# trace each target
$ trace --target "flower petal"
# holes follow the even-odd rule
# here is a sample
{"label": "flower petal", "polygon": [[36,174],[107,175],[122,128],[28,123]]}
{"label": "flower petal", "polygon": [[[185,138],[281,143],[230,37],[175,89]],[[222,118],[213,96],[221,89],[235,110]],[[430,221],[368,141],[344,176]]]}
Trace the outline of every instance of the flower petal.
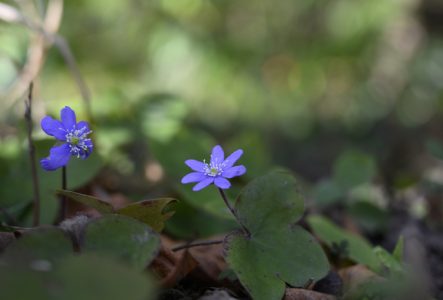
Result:
{"label": "flower petal", "polygon": [[69,146],[66,142],[65,144],[59,146],[55,146],[51,148],[49,157],[45,158],[40,161],[42,168],[48,171],[52,171],[64,166],[68,163],[71,155]]}
{"label": "flower petal", "polygon": [[53,136],[59,140],[64,141],[66,140],[66,132],[63,125],[60,121],[56,120],[49,116],[47,116],[41,120],[41,126],[44,132],[48,135]]}
{"label": "flower petal", "polygon": [[245,166],[241,165],[237,166],[235,166],[230,168],[226,170],[222,173],[222,176],[226,178],[232,178],[238,176],[240,176],[246,173],[246,169]]}
{"label": "flower petal", "polygon": [[90,131],[88,122],[84,121],[81,121],[76,124],[76,129],[79,130],[80,130],[86,127],[85,132],[85,133]]}
{"label": "flower petal", "polygon": [[214,183],[216,186],[222,189],[228,189],[231,185],[231,183],[226,179],[222,177],[217,177],[216,179],[215,177]]}
{"label": "flower petal", "polygon": [[197,172],[193,172],[186,175],[182,178],[181,183],[184,184],[196,182],[199,182],[208,177],[203,174],[204,173]]}
{"label": "flower petal", "polygon": [[205,164],[202,162],[196,160],[190,159],[185,161],[185,164],[191,168],[193,170],[199,172],[204,172]]}
{"label": "flower petal", "polygon": [[61,110],[61,120],[65,128],[70,130],[75,128],[76,124],[76,117],[75,113],[70,107],[66,106]]}
{"label": "flower petal", "polygon": [[224,168],[226,169],[232,167],[236,162],[242,155],[243,154],[243,150],[241,149],[239,149],[235,151],[230,155],[228,156],[224,162]]}
{"label": "flower petal", "polygon": [[88,149],[86,150],[82,150],[80,154],[80,158],[82,159],[86,159],[92,153],[93,149],[93,144],[91,140],[89,139],[84,141],[84,145],[87,146]]}
{"label": "flower petal", "polygon": [[209,177],[201,181],[196,185],[193,187],[193,191],[198,191],[206,187],[212,183],[213,183],[214,179],[213,177]]}
{"label": "flower petal", "polygon": [[217,145],[213,147],[211,157],[211,163],[214,164],[219,164],[223,163],[224,157],[224,152],[221,146],[219,145]]}

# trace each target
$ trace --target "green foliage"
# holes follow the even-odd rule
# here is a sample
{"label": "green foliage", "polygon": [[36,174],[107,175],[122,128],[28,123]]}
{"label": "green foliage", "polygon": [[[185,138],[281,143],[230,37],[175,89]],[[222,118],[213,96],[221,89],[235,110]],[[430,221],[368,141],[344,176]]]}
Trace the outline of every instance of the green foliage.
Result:
{"label": "green foliage", "polygon": [[67,190],[57,190],[57,194],[68,198],[95,209],[98,211],[103,214],[113,213],[114,212],[114,208],[111,204],[96,197],[91,196],[82,194]]}
{"label": "green foliage", "polygon": [[283,172],[275,172],[254,180],[246,186],[236,201],[235,209],[240,220],[250,232],[250,236],[246,236],[244,232],[237,232],[230,235],[226,241],[227,254],[226,258],[230,266],[234,271],[242,284],[248,291],[254,299],[281,299],[285,289],[285,282],[293,286],[302,286],[310,280],[317,280],[326,275],[329,265],[325,255],[320,247],[311,235],[300,227],[294,224],[303,215],[303,200],[297,190],[295,180],[290,174]]}
{"label": "green foliage", "polygon": [[0,283],[3,299],[19,299],[52,300],[60,299],[75,300],[79,299],[90,300],[100,299],[117,300],[123,299],[134,300],[153,300],[153,285],[148,277],[126,266],[107,258],[89,254],[83,254],[79,256],[69,255],[55,264],[49,264],[43,269],[37,265],[31,266],[4,265],[0,266]]}
{"label": "green foliage", "polygon": [[34,261],[40,260],[53,262],[68,254],[72,253],[73,249],[71,241],[67,235],[60,229],[56,227],[45,227],[41,228],[38,228],[25,231],[20,238],[10,244],[2,255],[0,259],[4,261],[9,262],[28,264]]}
{"label": "green foliage", "polygon": [[156,255],[160,245],[160,237],[149,227],[143,223],[125,216],[115,215],[106,215],[88,224],[85,230],[82,247],[82,251],[87,253],[91,252],[116,258],[128,263],[136,269],[143,270]]}
{"label": "green foliage", "polygon": [[350,204],[348,210],[349,213],[353,218],[361,227],[370,232],[376,231],[381,232],[386,228],[389,216],[387,211],[382,209],[378,206],[370,202],[366,201],[357,201]]}
{"label": "green foliage", "polygon": [[131,204],[117,210],[116,209],[116,213],[121,215],[125,215],[138,220],[149,225],[153,229],[158,232],[162,231],[164,227],[165,221],[169,219],[174,213],[174,211],[170,211],[171,204],[177,202],[177,200],[172,198],[159,198],[155,199],[141,201]]}
{"label": "green foliage", "polygon": [[349,258],[359,263],[367,265],[370,268],[376,271],[380,270],[380,266],[377,258],[373,252],[371,246],[364,238],[345,231],[325,218],[318,215],[310,215],[307,220],[316,236],[317,236],[331,248],[335,245],[339,245],[345,242],[347,246],[347,253]]}
{"label": "green foliage", "polygon": [[441,142],[435,139],[429,138],[426,142],[425,146],[426,146],[427,151],[432,155],[438,159],[442,160],[443,158],[443,146]]}
{"label": "green foliage", "polygon": [[334,164],[333,176],[335,181],[342,189],[347,190],[362,184],[370,182],[374,178],[376,174],[376,165],[374,159],[370,156],[358,151],[353,150],[349,150],[340,155]]}
{"label": "green foliage", "polygon": [[332,180],[324,180],[317,184],[313,192],[313,196],[317,204],[321,206],[325,206],[333,204],[339,202],[345,195],[341,188]]}
{"label": "green foliage", "polygon": [[[26,148],[19,148],[14,160],[8,159],[3,160],[0,154],[0,165],[1,163],[0,174],[3,180],[0,180],[0,207],[6,208],[21,205],[22,203],[31,202],[33,195],[31,169],[29,162],[29,155]],[[42,205],[41,214],[41,222],[44,224],[52,224],[56,216],[58,204],[58,199],[55,195],[55,190],[61,187],[61,170],[51,172],[45,171],[38,166],[38,173]],[[76,189],[90,182],[97,174],[103,165],[103,161],[99,154],[94,152],[87,160],[75,159],[71,159],[67,167],[68,185],[68,189]],[[40,159],[48,156],[49,150],[54,144],[53,138],[35,141],[36,154],[36,158]],[[29,217],[30,213],[25,216]]]}
{"label": "green foliage", "polygon": [[178,200],[171,198],[162,198],[146,200],[133,203],[125,206],[119,209],[115,209],[111,204],[95,197],[74,192],[65,190],[58,190],[57,193],[78,202],[91,207],[103,214],[109,214],[113,213],[131,217],[148,225],[155,230],[159,232],[163,230],[165,221],[169,219],[174,213],[171,209],[171,205]]}
{"label": "green foliage", "polygon": [[174,205],[175,211],[174,217],[167,221],[165,229],[167,233],[175,237],[192,240],[197,236],[201,238],[207,237],[228,232],[238,227],[238,226],[233,219],[229,219],[211,214],[204,210],[195,207],[184,201],[180,201],[175,207]]}
{"label": "green foliage", "polygon": [[402,262],[404,258],[403,259],[404,247],[404,237],[402,236],[400,236],[395,247],[393,251],[393,256],[397,261]]}

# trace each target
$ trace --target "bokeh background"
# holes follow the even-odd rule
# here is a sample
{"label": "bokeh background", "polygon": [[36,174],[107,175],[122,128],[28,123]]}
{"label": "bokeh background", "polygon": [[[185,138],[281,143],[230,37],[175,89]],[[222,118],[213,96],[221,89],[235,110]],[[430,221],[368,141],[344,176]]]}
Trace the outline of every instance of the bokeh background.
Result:
{"label": "bokeh background", "polygon": [[[248,169],[247,175],[237,180],[229,195],[233,198],[247,181],[276,167],[290,169],[297,175],[309,209],[333,213],[332,207],[346,212],[374,241],[387,229],[390,213],[396,208],[437,228],[441,226],[443,179],[443,118],[443,2],[436,0],[378,0],[230,1],[204,0],[108,1],[17,0],[0,2],[0,204],[3,221],[10,215],[21,225],[30,224],[33,194],[24,116],[25,103],[29,82],[34,81],[33,101],[34,135],[38,158],[45,157],[53,143],[39,128],[39,119],[48,114],[58,117],[61,108],[68,105],[75,109],[79,119],[91,121],[96,148],[89,161],[72,160],[68,169],[69,187],[106,198],[116,194],[133,201],[164,195],[174,196],[182,200],[167,227],[168,233],[178,237],[199,237],[225,231],[234,226],[215,190],[192,193],[191,188],[180,184],[180,178],[188,172],[183,160],[208,158],[213,145],[221,143],[228,153],[240,148],[246,151],[241,161]],[[60,185],[60,172],[40,172],[43,223],[51,224],[56,214],[56,200],[52,192]],[[395,240],[384,239],[393,246]]]}

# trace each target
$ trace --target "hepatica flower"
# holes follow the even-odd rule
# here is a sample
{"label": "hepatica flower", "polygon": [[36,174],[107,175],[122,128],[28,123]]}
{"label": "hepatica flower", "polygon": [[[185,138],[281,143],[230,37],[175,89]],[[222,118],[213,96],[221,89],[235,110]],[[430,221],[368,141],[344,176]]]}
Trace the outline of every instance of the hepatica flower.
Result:
{"label": "hepatica flower", "polygon": [[84,121],[76,122],[76,116],[74,111],[70,107],[66,106],[61,111],[61,121],[56,120],[48,116],[42,119],[41,126],[45,133],[56,138],[61,144],[53,146],[50,150],[50,155],[40,161],[41,165],[45,170],[50,171],[55,170],[61,167],[66,166],[72,156],[83,159],[86,159],[91,153],[93,149],[93,144],[91,140],[88,136],[91,132],[88,123]]}
{"label": "hepatica flower", "polygon": [[193,191],[198,191],[213,183],[219,188],[223,189],[227,189],[232,185],[227,179],[242,175],[246,172],[246,168],[242,165],[234,166],[235,162],[243,155],[243,150],[239,149],[235,151],[224,160],[224,152],[221,146],[217,145],[212,150],[211,158],[209,164],[204,160],[203,162],[191,159],[185,161],[185,164],[191,168],[194,172],[192,172],[183,177],[181,182],[184,184],[191,183],[198,183],[193,187]]}

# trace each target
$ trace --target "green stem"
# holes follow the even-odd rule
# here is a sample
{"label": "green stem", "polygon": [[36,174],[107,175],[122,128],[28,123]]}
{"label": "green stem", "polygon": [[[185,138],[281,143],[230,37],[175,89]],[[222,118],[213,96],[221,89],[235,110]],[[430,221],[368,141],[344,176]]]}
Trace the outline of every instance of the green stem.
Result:
{"label": "green stem", "polygon": [[[58,219],[60,223],[61,222],[66,218],[67,204],[67,200],[65,196],[61,196],[60,200],[59,217]],[[67,188],[67,170],[66,166],[63,166],[62,169],[62,190],[66,190]]]}
{"label": "green stem", "polygon": [[183,245],[177,246],[171,249],[174,252],[194,247],[202,246],[206,246],[219,244],[223,243],[223,240],[211,240],[207,241],[204,241],[192,243],[188,243]]}
{"label": "green stem", "polygon": [[241,227],[244,233],[249,237],[251,236],[250,232],[244,225],[240,220],[237,215],[235,210],[234,209],[231,205],[227,198],[226,194],[224,193],[223,189],[219,188],[218,189],[219,191],[221,196],[223,199],[226,205],[232,214],[235,218],[237,222]]}

